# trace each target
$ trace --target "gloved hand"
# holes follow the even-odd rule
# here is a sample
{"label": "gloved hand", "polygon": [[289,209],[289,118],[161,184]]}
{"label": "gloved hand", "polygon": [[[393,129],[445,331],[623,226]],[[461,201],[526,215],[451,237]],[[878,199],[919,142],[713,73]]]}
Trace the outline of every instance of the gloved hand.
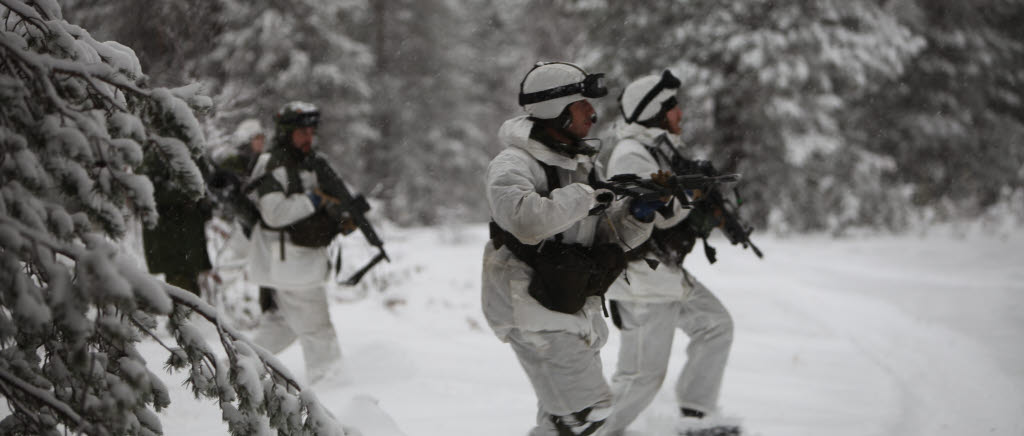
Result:
{"label": "gloved hand", "polygon": [[309,198],[313,205],[315,209],[319,209],[320,205],[323,201],[323,197],[317,193],[319,191],[311,191],[306,193],[307,197]]}
{"label": "gloved hand", "polygon": [[322,204],[325,208],[331,206],[340,204],[340,200],[325,193],[318,188],[314,188],[312,192],[307,192],[307,195],[313,203],[314,207],[319,209]]}
{"label": "gloved hand", "polygon": [[669,180],[672,176],[672,171],[660,170],[655,173],[651,173],[651,180],[655,183],[662,186],[669,187]]}
{"label": "gloved hand", "polygon": [[328,217],[335,221],[339,222],[351,219],[348,215],[347,211],[342,208],[340,203],[336,202],[325,201],[323,208]]}
{"label": "gloved hand", "polygon": [[607,189],[597,189],[594,193],[595,204],[588,213],[588,215],[598,215],[607,209],[615,199],[615,194],[611,191]]}
{"label": "gloved hand", "polygon": [[641,222],[648,223],[653,221],[655,212],[659,209],[665,206],[666,202],[660,199],[644,200],[634,199],[629,206],[630,213]]}
{"label": "gloved hand", "polygon": [[358,227],[354,220],[350,218],[345,218],[341,223],[341,232],[343,235],[347,235],[358,229]]}
{"label": "gloved hand", "polygon": [[[670,187],[670,180],[673,175],[671,171],[661,170],[657,172],[651,174],[651,180],[655,183],[662,186],[666,187]],[[661,196],[660,199],[663,203],[667,204],[672,200],[672,195]]]}

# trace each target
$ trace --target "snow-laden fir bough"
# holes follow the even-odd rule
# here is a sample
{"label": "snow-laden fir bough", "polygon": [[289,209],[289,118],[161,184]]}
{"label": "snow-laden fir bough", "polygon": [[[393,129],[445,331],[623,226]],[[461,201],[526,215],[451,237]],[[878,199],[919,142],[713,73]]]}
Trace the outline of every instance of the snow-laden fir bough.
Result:
{"label": "snow-laden fir bough", "polygon": [[[171,168],[171,182],[185,194],[197,199],[206,189],[196,161],[206,141],[195,114],[210,109],[211,102],[196,85],[175,89],[149,88],[133,50],[118,43],[95,41],[86,30],[65,21],[55,0],[0,0],[0,293],[0,392],[12,413],[0,421],[0,434],[50,435],[163,434],[157,413],[171,402],[165,385],[150,371],[135,345],[149,337],[169,350],[168,369],[184,371],[196,396],[216,399],[232,434],[345,434],[341,427],[277,360],[220,321],[217,311],[189,292],[158,282],[117,250],[112,241],[124,236],[133,219],[150,226],[158,220],[151,181],[140,171],[144,156],[155,156]],[[227,360],[220,359],[190,322],[201,316],[216,325]],[[166,316],[175,343],[167,343],[153,333],[161,316]]]}

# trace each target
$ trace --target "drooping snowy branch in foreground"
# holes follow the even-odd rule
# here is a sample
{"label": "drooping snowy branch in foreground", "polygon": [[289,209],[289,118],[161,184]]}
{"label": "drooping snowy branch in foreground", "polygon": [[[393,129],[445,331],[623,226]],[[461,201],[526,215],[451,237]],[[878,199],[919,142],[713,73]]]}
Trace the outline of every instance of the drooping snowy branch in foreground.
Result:
{"label": "drooping snowy branch in foreground", "polygon": [[[232,434],[345,434],[338,424],[277,360],[220,321],[217,311],[190,293],[159,282],[122,255],[109,240],[121,237],[135,218],[151,225],[158,219],[151,180],[139,171],[145,157],[159,159],[171,170],[170,182],[186,195],[199,198],[206,188],[196,162],[206,141],[195,114],[211,107],[196,85],[176,89],[148,88],[134,51],[115,42],[97,42],[83,29],[65,22],[53,0],[0,0],[0,391],[13,413],[0,421],[0,434],[62,434],[66,430],[92,435],[123,434],[163,434],[157,412],[169,404],[167,389],[148,369],[135,345],[148,335],[169,350],[168,368],[187,371],[186,381],[197,395],[217,400]],[[188,320],[191,312],[216,324],[227,359],[221,359]],[[175,343],[167,344],[154,334],[159,316],[168,316]]]}

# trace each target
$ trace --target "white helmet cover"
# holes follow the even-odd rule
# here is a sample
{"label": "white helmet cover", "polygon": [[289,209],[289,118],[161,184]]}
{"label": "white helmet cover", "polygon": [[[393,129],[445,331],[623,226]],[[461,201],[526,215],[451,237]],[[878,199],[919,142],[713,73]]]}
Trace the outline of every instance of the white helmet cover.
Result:
{"label": "white helmet cover", "polygon": [[605,95],[607,91],[602,82],[603,74],[589,74],[580,67],[574,64],[561,62],[539,63],[526,75],[521,84],[520,97],[520,103],[531,116],[541,119],[552,119],[557,117],[566,106],[577,101],[589,98],[597,98]]}
{"label": "white helmet cover", "polygon": [[[667,70],[660,75],[650,75],[639,78],[626,86],[620,99],[620,103],[624,119],[629,123],[647,121],[659,113],[663,103],[671,98],[675,97],[680,84],[678,79]],[[639,112],[636,110],[642,105]]]}

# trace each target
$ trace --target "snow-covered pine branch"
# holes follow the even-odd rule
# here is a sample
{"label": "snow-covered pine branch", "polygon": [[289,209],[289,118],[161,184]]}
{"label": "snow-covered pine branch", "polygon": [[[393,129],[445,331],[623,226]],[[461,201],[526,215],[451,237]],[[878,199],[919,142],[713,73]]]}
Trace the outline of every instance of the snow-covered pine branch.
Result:
{"label": "snow-covered pine branch", "polygon": [[[158,412],[170,403],[166,386],[150,371],[135,345],[145,337],[151,337],[169,350],[168,368],[187,371],[187,379],[197,396],[216,399],[233,434],[271,434],[273,429],[286,434],[345,434],[339,425],[275,358],[220,321],[217,312],[191,293],[160,283],[121,254],[109,240],[123,236],[131,219],[141,219],[151,226],[157,219],[153,182],[142,173],[144,160],[159,160],[169,169],[168,182],[193,199],[202,196],[206,186],[196,163],[206,142],[195,114],[212,106],[196,85],[175,89],[149,88],[133,50],[115,42],[96,42],[86,30],[63,21],[59,6],[52,0],[0,0],[0,313],[0,393],[13,413],[0,421],[0,434],[58,435],[68,431],[92,435],[123,434],[162,435]],[[229,358],[223,360],[188,321],[192,312],[219,326],[220,344]],[[168,316],[175,344],[164,343],[153,333],[159,316]]]}

